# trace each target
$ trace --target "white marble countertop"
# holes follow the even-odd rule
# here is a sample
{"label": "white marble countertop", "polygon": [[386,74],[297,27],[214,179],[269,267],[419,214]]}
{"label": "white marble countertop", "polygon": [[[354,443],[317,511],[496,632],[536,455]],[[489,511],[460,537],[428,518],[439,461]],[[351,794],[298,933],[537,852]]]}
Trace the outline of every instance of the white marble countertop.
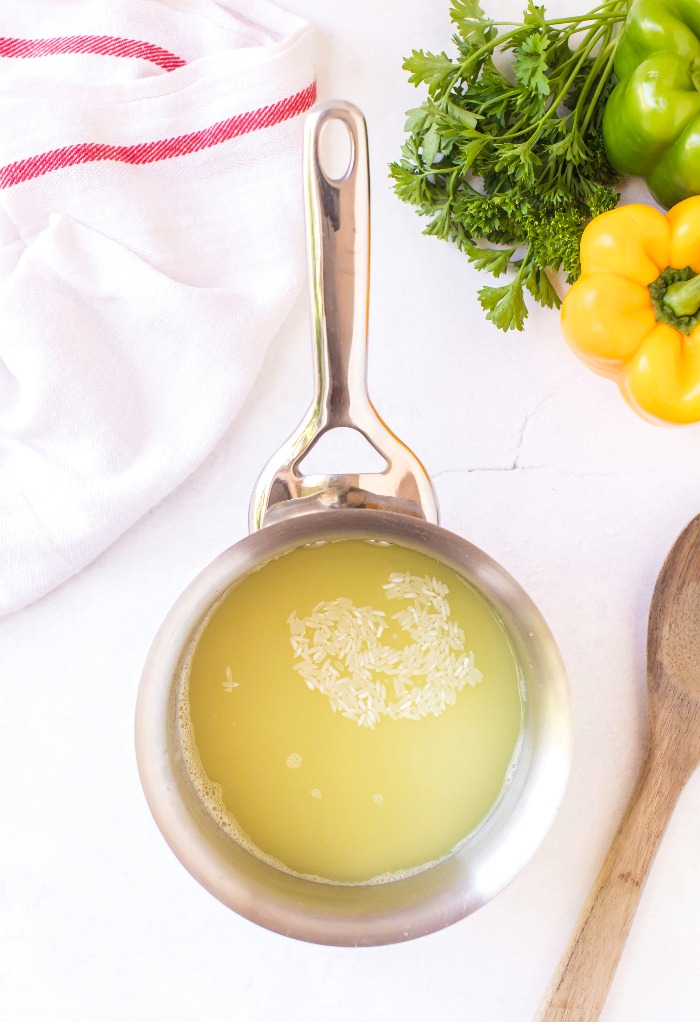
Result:
{"label": "white marble countertop", "polygon": [[[589,373],[566,349],[555,312],[533,308],[524,333],[504,335],[486,323],[475,296],[482,279],[453,247],[421,235],[422,222],[392,195],[385,168],[403,141],[403,113],[418,100],[400,65],[411,48],[446,49],[451,33],[445,0],[357,0],[344,4],[288,0],[288,6],[317,25],[319,96],[352,100],[366,113],[370,138],[373,242],[370,365],[371,393],[382,415],[423,460],[436,483],[444,525],[479,545],[506,567],[530,593],[549,623],[568,667],[574,715],[574,755],[568,792],[553,827],[531,862],[507,889],[479,912],[444,931],[401,945],[356,951],[307,945],[265,931],[230,912],[199,887],[170,852],[149,814],[137,776],[133,745],[133,712],[141,667],[157,625],[185,584],[220,551],[245,534],[248,499],[259,468],[300,419],[311,394],[310,341],[305,297],[276,339],[244,411],[202,467],[85,571],[34,605],[0,622],[0,772],[2,788],[0,997],[7,1022],[225,1022],[426,1022],[528,1022],[532,1017],[619,821],[640,763],[645,727],[645,638],[648,607],[655,576],[678,531],[700,510],[700,431],[657,429],[631,414],[613,385]],[[695,1022],[700,1016],[700,776],[689,782],[663,841],[602,1017],[605,1022]],[[521,5],[499,0],[511,15]]]}

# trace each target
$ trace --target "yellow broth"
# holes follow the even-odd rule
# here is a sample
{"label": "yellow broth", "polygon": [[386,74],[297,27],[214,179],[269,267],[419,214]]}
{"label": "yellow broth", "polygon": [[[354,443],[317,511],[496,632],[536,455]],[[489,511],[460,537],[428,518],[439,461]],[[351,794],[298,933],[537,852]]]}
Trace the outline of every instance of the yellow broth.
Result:
{"label": "yellow broth", "polygon": [[521,672],[506,629],[488,601],[452,569],[425,554],[396,545],[351,539],[297,548],[252,571],[225,594],[205,620],[192,645],[180,691],[180,739],[190,775],[205,806],[220,825],[254,853],[288,871],[330,882],[360,883],[406,875],[446,856],[476,828],[496,803],[514,766],[521,729]]}

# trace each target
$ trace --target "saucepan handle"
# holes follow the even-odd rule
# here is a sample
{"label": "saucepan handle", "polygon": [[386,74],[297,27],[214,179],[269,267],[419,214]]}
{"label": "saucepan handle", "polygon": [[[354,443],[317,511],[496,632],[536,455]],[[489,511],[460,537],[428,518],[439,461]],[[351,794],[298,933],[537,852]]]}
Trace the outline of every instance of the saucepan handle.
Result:
{"label": "saucepan handle", "polygon": [[[301,425],[267,465],[256,484],[251,503],[251,531],[276,520],[330,507],[351,507],[390,510],[438,522],[437,502],[432,484],[420,461],[387,427],[372,404],[367,391],[367,341],[369,285],[370,215],[367,130],[362,113],[350,103],[336,102],[318,105],[306,118],[304,145],[304,182],[307,228],[307,248],[315,373],[315,397]],[[302,460],[325,432],[337,427],[349,427],[361,433],[387,464],[381,472],[334,475],[304,475],[299,467]],[[333,178],[323,163],[322,134],[330,122],[341,122],[347,130],[350,154],[342,175]]]}

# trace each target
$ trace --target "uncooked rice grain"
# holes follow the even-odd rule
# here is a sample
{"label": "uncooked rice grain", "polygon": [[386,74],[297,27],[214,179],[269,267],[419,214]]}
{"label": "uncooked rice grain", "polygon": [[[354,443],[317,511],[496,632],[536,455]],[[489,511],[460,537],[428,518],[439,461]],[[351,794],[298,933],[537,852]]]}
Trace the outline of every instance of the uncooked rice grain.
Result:
{"label": "uncooked rice grain", "polygon": [[[390,616],[413,641],[400,649],[381,642],[380,638],[388,623],[386,613],[373,607],[358,607],[347,597],[319,603],[308,617],[300,619],[295,610],[288,619],[293,656],[300,661],[293,666],[308,687],[328,696],[331,708],[361,726],[373,729],[383,715],[393,719],[418,719],[430,715],[439,716],[448,705],[454,705],[458,693],[468,684],[473,686],[482,680],[482,674],[475,666],[473,652],[466,652],[464,632],[457,622],[451,620],[447,584],[429,576],[414,576],[409,573],[392,572],[383,588],[387,599],[413,601],[404,609]],[[393,689],[395,699],[387,701],[387,684]],[[415,679],[426,679],[422,684]]]}

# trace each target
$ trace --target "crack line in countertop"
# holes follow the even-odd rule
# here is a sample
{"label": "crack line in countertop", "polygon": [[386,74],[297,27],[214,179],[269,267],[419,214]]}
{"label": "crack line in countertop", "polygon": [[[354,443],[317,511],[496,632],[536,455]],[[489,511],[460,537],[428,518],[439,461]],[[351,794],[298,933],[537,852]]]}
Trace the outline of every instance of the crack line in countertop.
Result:
{"label": "crack line in countertop", "polygon": [[436,479],[443,475],[462,474],[470,474],[478,472],[502,472],[542,470],[555,467],[546,465],[520,465],[520,456],[527,428],[534,417],[542,408],[547,403],[554,397],[557,391],[553,390],[545,395],[527,412],[518,432],[518,436],[512,461],[509,465],[497,466],[488,466],[460,469],[448,469],[432,473],[432,478]]}
{"label": "crack line in countertop", "polygon": [[[582,478],[593,478],[620,477],[620,471],[587,471],[569,470],[553,464],[541,464],[525,465],[513,464],[505,466],[484,466],[471,468],[445,469],[430,473],[433,480],[450,475],[466,475],[480,473],[507,473],[514,472],[547,471],[567,476],[576,476]],[[641,473],[645,470],[640,469],[638,473],[624,473],[628,475]]]}
{"label": "crack line in countertop", "polygon": [[555,396],[557,391],[553,390],[540,399],[530,410],[526,415],[524,420],[520,429],[512,464],[512,470],[520,468],[519,461],[520,455],[527,429],[530,423],[535,416],[542,408],[547,403]]}

